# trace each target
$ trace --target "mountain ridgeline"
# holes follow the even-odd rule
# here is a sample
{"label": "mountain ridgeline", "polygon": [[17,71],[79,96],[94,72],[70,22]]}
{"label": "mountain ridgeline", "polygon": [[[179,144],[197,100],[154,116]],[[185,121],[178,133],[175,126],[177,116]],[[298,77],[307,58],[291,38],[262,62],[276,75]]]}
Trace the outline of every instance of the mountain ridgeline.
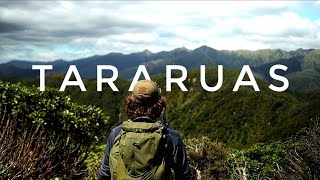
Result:
{"label": "mountain ridgeline", "polygon": [[[202,46],[191,51],[185,48],[180,48],[169,51],[165,51],[154,53],[147,50],[141,52],[128,54],[114,53],[110,53],[106,55],[98,55],[76,60],[70,61],[59,60],[51,62],[35,62],[16,60],[5,63],[0,65],[0,77],[39,77],[39,72],[31,69],[32,65],[47,64],[53,65],[53,70],[48,70],[46,74],[53,74],[66,73],[70,65],[75,65],[83,78],[96,78],[96,74],[97,65],[110,65],[114,66],[118,69],[120,78],[129,79],[133,78],[139,65],[145,65],[150,75],[164,74],[166,65],[181,65],[185,67],[189,70],[197,68],[201,65],[212,66],[222,65],[226,68],[239,70],[244,65],[250,65],[256,76],[269,82],[273,81],[269,75],[269,68],[275,64],[282,64],[288,67],[287,72],[278,72],[289,79],[290,83],[289,89],[301,91],[315,91],[320,89],[320,84],[313,81],[320,77],[320,50],[316,49],[307,49],[309,50],[300,49],[288,52],[278,49],[267,49],[254,51],[244,50],[230,51],[213,49],[207,46]],[[108,76],[111,72],[106,71],[103,75]]]}
{"label": "mountain ridgeline", "polygon": [[[163,51],[155,54],[147,50],[142,52],[129,54],[113,53],[102,56],[96,56],[70,61],[59,60],[50,62],[13,61],[0,65],[0,77],[3,81],[18,82],[30,86],[34,85],[39,87],[39,72],[31,70],[31,65],[48,64],[53,65],[53,70],[47,70],[46,86],[59,89],[66,73],[70,65],[76,65],[82,77],[88,91],[82,92],[79,87],[67,87],[63,94],[71,96],[72,101],[85,105],[96,105],[111,117],[105,130],[108,131],[128,118],[123,111],[124,99],[129,94],[128,89],[132,79],[139,65],[145,65],[152,79],[159,83],[168,102],[167,115],[170,126],[179,130],[184,137],[207,136],[212,139],[218,139],[233,147],[247,147],[253,144],[263,142],[270,142],[288,137],[294,134],[303,127],[309,126],[311,118],[320,115],[320,85],[319,81],[320,75],[320,50],[311,49],[307,50],[300,49],[288,52],[280,49],[251,51],[244,50],[232,51],[219,51],[206,46],[202,46],[192,51],[185,48],[180,48],[170,51]],[[182,65],[188,69],[188,76],[184,83],[189,92],[182,92],[179,87],[174,84],[171,92],[164,91],[166,79],[164,74],[166,65]],[[120,92],[112,91],[107,84],[103,84],[103,91],[97,93],[96,86],[96,65],[113,65],[118,69],[120,78],[114,81]],[[255,92],[251,86],[243,86],[236,92],[232,91],[241,69],[243,65],[250,65],[255,75],[260,92]],[[269,68],[276,64],[282,64],[288,67],[287,71],[276,71],[276,73],[286,77],[290,81],[289,90],[279,93],[272,91],[268,87],[271,83],[279,86],[281,82],[273,80],[269,75]],[[217,92],[206,92],[200,84],[200,65],[206,65],[206,81],[209,86],[215,86],[218,78],[217,65],[223,65],[223,85]],[[181,77],[180,73],[174,73],[171,77]]]}

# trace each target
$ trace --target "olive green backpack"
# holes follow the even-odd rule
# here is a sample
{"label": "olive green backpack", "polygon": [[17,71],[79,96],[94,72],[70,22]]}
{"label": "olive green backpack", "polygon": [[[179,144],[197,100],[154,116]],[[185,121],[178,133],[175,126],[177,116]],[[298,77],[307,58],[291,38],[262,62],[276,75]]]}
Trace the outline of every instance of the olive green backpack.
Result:
{"label": "olive green backpack", "polygon": [[111,175],[112,179],[121,180],[132,180],[165,179],[165,158],[166,138],[165,133],[166,127],[160,122],[151,123],[145,122],[128,122],[130,121],[122,123],[122,129],[117,137],[115,138],[113,147],[111,149],[109,159],[109,163]]}

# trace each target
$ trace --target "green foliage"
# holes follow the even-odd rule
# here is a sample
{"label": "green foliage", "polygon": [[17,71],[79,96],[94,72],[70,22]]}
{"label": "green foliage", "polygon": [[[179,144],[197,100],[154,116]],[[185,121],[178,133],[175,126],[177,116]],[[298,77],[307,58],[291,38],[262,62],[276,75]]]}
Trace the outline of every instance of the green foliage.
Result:
{"label": "green foliage", "polygon": [[44,124],[48,131],[54,130],[57,128],[64,132],[68,132],[72,137],[76,138],[84,143],[90,143],[100,140],[92,132],[99,134],[104,131],[101,127],[109,120],[105,118],[101,110],[89,105],[87,106],[80,106],[71,102],[70,97],[63,97],[60,93],[53,89],[48,89],[44,92],[40,92],[37,87],[29,88],[16,84],[0,83],[1,100],[1,107],[7,107],[7,110],[13,115],[17,116],[19,120],[24,119],[35,124]]}
{"label": "green foliage", "polygon": [[227,155],[229,154],[229,150],[222,143],[218,142],[213,142],[207,137],[203,137],[199,139],[193,138],[185,140],[185,145],[187,152],[190,166],[193,171],[193,174],[198,175],[196,176],[205,179],[229,179],[229,168],[227,162]]}
{"label": "green foliage", "polygon": [[[308,129],[304,135],[300,134],[300,140],[296,139],[291,142],[285,143],[258,144],[251,146],[257,142],[267,142],[285,138],[293,134],[308,123],[304,118],[318,113],[317,105],[319,102],[317,94],[302,96],[286,92],[282,93],[275,93],[268,90],[266,84],[257,80],[262,92],[256,93],[249,87],[242,87],[236,94],[231,91],[238,73],[237,71],[224,70],[225,79],[223,87],[218,92],[212,93],[205,92],[198,83],[199,70],[189,71],[189,78],[185,83],[190,92],[183,93],[175,84],[172,92],[163,92],[168,101],[168,115],[170,126],[178,129],[184,136],[199,135],[207,135],[211,138],[202,138],[198,139],[192,138],[185,141],[190,163],[196,174],[199,173],[203,179],[237,179],[245,176],[249,179],[260,177],[262,179],[292,177],[301,177],[305,178],[318,177],[318,158],[313,158],[318,156],[317,135],[318,131]],[[1,83],[1,108],[6,110],[15,121],[14,127],[18,127],[14,134],[19,136],[27,142],[48,144],[55,147],[53,141],[60,133],[59,143],[62,149],[55,151],[41,147],[46,151],[36,155],[52,154],[60,153],[54,160],[47,158],[41,160],[59,162],[55,169],[49,172],[55,175],[50,176],[43,171],[43,177],[58,177],[64,179],[68,173],[72,176],[71,172],[66,173],[65,167],[72,166],[70,157],[77,157],[77,167],[75,171],[83,174],[72,177],[83,177],[85,170],[87,174],[87,179],[95,179],[104,153],[105,145],[92,147],[96,143],[102,142],[109,128],[105,127],[106,122],[101,111],[91,106],[79,106],[72,103],[70,98],[66,97],[54,90],[49,88],[44,92],[39,92],[36,87],[28,88],[20,85]],[[85,84],[89,84],[87,93],[75,92],[80,91],[72,88],[63,93],[71,93],[75,101],[83,101],[83,103],[98,104],[102,105],[111,95],[106,86],[105,93],[95,91],[95,81],[85,80]],[[207,84],[214,84],[216,77],[216,69],[207,68]],[[6,163],[0,158],[3,165],[1,177],[8,176],[18,171],[17,169],[9,169]],[[119,83],[119,87],[123,88],[122,93],[114,94],[116,101],[125,97],[128,82]],[[41,130],[35,132],[33,137],[39,137],[37,142],[23,135],[24,129],[28,129],[28,132],[34,132],[38,126]],[[80,144],[87,144],[79,146],[81,150],[74,154],[64,153]],[[165,80],[163,76],[152,77],[163,86]],[[249,148],[238,150],[229,150],[230,145],[234,147]],[[33,156],[24,155],[25,160],[34,161]],[[53,78],[47,81],[53,84],[61,81]],[[221,139],[226,145],[221,142],[209,140],[212,139]],[[298,175],[293,173],[290,168],[300,173]],[[16,153],[7,157],[17,157]],[[47,132],[40,136],[38,132]],[[11,162],[17,162],[17,159],[11,159]],[[23,152],[20,147],[16,152]],[[26,150],[33,149],[37,146],[29,145],[33,147]],[[7,151],[1,151],[3,156]],[[64,160],[69,156],[69,161]],[[174,74],[177,78],[180,74]],[[114,122],[114,125],[121,122]],[[94,101],[89,101],[90,97]],[[120,103],[116,106],[121,107]],[[103,107],[107,108],[108,104]]]}
{"label": "green foliage", "polygon": [[[203,89],[200,84],[200,74],[199,70],[194,70],[188,71],[188,78],[184,83],[189,91],[183,93],[178,86],[174,84],[171,92],[163,91],[163,95],[167,97],[167,116],[170,127],[177,129],[184,137],[197,135],[207,136],[211,139],[218,139],[223,142],[232,147],[239,148],[249,147],[256,143],[277,141],[293,135],[303,127],[310,125],[308,119],[320,113],[319,103],[315,101],[310,101],[309,99],[301,98],[300,94],[294,94],[290,92],[283,92],[279,93],[271,91],[266,83],[258,79],[256,79],[260,88],[260,92],[255,92],[252,87],[241,87],[238,92],[233,92],[232,89],[239,75],[238,71],[224,69],[224,79],[222,87],[216,92],[208,92]],[[206,68],[206,81],[208,85],[213,86],[217,83],[217,68]],[[159,83],[162,89],[165,89],[165,77],[161,75],[151,78]],[[314,95],[312,98],[319,99],[319,95]],[[179,77],[181,74],[174,74],[173,77]]]}
{"label": "green foliage", "polygon": [[[208,136],[212,139],[217,139],[233,147],[239,148],[250,147],[253,143],[270,142],[283,139],[292,135],[298,131],[303,127],[310,125],[308,119],[320,113],[319,102],[311,99],[319,99],[319,94],[307,94],[302,96],[301,93],[293,93],[289,91],[279,93],[271,91],[266,82],[256,79],[261,91],[256,93],[252,87],[241,87],[238,92],[233,92],[232,89],[239,75],[239,71],[224,69],[224,78],[222,88],[216,92],[208,92],[204,90],[200,84],[200,71],[197,69],[188,71],[188,78],[184,83],[189,91],[183,93],[175,83],[171,92],[166,92],[165,89],[166,80],[164,75],[153,76],[152,80],[158,82],[163,90],[162,95],[166,96],[167,102],[167,114],[169,125],[177,130],[185,137],[196,135]],[[129,94],[128,89],[131,82],[119,79],[115,82],[120,92],[113,92],[107,84],[104,84],[102,92],[96,92],[96,80],[83,79],[87,88],[87,92],[81,92],[79,87],[67,87],[63,94],[70,95],[72,101],[81,104],[91,104],[99,107],[111,117],[108,123],[108,128],[105,132],[104,136],[105,138],[112,128],[128,119],[123,110],[124,104],[124,98]],[[209,86],[214,86],[217,81],[217,68],[206,68],[206,81]],[[64,75],[54,75],[56,76],[46,78],[47,87],[59,88],[63,79]],[[27,85],[39,85],[39,79],[34,80],[26,79],[12,79],[16,82],[20,81]],[[181,75],[176,73],[172,77],[178,77]]]}
{"label": "green foliage", "polygon": [[88,158],[85,161],[88,171],[86,178],[86,179],[90,180],[93,179],[97,179],[97,175],[100,167],[101,166],[101,162],[105,152],[106,146],[106,144],[102,144],[104,145],[97,146],[88,154]]}
{"label": "green foliage", "polygon": [[305,70],[289,74],[285,77],[289,79],[290,85],[290,89],[293,90],[303,92],[319,92],[320,88],[319,77],[320,79],[320,71],[316,71],[315,69],[307,69]]}
{"label": "green foliage", "polygon": [[280,141],[267,144],[255,144],[248,148],[239,150],[237,149],[230,149],[221,142],[213,141],[206,137],[203,137],[199,139],[193,138],[185,140],[185,143],[189,161],[191,168],[198,179],[274,179],[297,179],[301,180],[308,179],[320,179],[320,173],[319,169],[320,165],[319,155],[320,151],[319,141],[320,137],[320,122],[318,118],[312,127],[303,129],[292,137],[284,141]]}
{"label": "green foliage", "polygon": [[28,88],[19,84],[14,84],[4,83],[0,81],[0,127],[1,131],[0,148],[0,164],[2,164],[6,172],[10,173],[10,177],[17,177],[25,179],[36,178],[51,178],[55,177],[68,178],[79,178],[85,175],[85,168],[84,161],[94,145],[100,141],[101,136],[105,131],[108,118],[105,117],[101,110],[91,106],[80,106],[71,102],[69,97],[65,97],[60,93],[53,89],[48,89],[42,93],[35,87]]}
{"label": "green foliage", "polygon": [[[106,137],[111,130],[111,129],[122,122],[123,120],[127,120],[123,110],[124,104],[124,97],[130,93],[128,92],[129,86],[129,81],[119,79],[115,81],[115,85],[118,87],[119,91],[113,91],[107,84],[103,84],[102,92],[97,92],[96,86],[98,81],[91,79],[84,79],[83,81],[86,87],[87,91],[83,92],[77,87],[73,87],[71,86],[66,88],[62,95],[66,96],[70,96],[72,102],[82,105],[93,105],[98,107],[106,114],[110,117],[107,124],[107,128],[105,132]],[[64,75],[58,74],[46,78],[46,87],[50,87],[52,88],[59,89],[64,78]],[[39,87],[39,79],[34,79],[6,78],[2,78],[2,80],[16,83],[20,82],[25,85],[30,86],[35,86]]]}
{"label": "green foliage", "polygon": [[279,166],[279,165],[283,163],[286,156],[286,150],[283,144],[279,143],[273,143],[269,145],[256,144],[249,148],[250,149],[239,150],[232,153],[228,156],[228,162],[232,169],[231,174],[231,179],[242,179],[245,177],[248,179],[266,179],[274,177],[275,173]]}
{"label": "green foliage", "polygon": [[0,179],[7,179],[11,176],[10,175],[7,171],[5,166],[0,163]]}
{"label": "green foliage", "polygon": [[[287,151],[289,149],[285,143],[279,142],[268,144],[256,144],[247,149],[237,150],[226,147],[222,142],[212,141],[208,137],[203,137],[199,139],[193,138],[185,140],[185,143],[188,155],[189,162],[193,171],[197,178],[210,179],[271,179],[277,177],[279,177],[280,171],[287,161],[288,155]],[[287,177],[290,174],[286,174]]]}

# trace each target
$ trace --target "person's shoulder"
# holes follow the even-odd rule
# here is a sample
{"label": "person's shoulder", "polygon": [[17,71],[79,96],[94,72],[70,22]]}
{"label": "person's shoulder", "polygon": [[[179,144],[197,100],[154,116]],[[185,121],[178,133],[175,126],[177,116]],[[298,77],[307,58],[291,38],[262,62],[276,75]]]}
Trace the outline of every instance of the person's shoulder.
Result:
{"label": "person's shoulder", "polygon": [[118,126],[113,129],[110,134],[112,134],[114,136],[118,135],[122,128],[122,124]]}
{"label": "person's shoulder", "polygon": [[122,126],[122,124],[119,125],[113,129],[113,131],[117,131],[121,130]]}
{"label": "person's shoulder", "polygon": [[178,131],[174,129],[170,128],[167,128],[167,132],[168,132],[167,136],[168,138],[167,143],[168,141],[170,145],[171,144],[173,148],[174,149],[178,147],[183,144],[183,141]]}
{"label": "person's shoulder", "polygon": [[181,139],[179,132],[176,130],[171,128],[167,128],[168,135],[172,137],[172,138],[176,138]]}

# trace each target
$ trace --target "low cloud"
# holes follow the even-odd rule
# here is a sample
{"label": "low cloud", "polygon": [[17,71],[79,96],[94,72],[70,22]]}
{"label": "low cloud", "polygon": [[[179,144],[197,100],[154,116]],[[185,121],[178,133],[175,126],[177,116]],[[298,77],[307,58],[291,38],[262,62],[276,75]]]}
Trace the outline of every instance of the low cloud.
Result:
{"label": "low cloud", "polygon": [[16,31],[20,31],[24,29],[24,27],[20,25],[14,24],[16,23],[0,22],[0,33],[10,33]]}
{"label": "low cloud", "polygon": [[320,48],[320,19],[312,19],[300,13],[307,10],[305,3],[309,6],[318,6],[320,2],[313,2],[281,1],[276,3],[271,1],[263,1],[255,2],[251,1],[229,2],[214,1],[194,2],[177,2],[165,1],[161,2],[153,1],[146,2],[100,1],[91,2],[61,1],[49,1],[43,2],[35,1],[25,2],[0,2],[0,62],[5,62],[14,59],[45,60],[64,59],[68,60],[112,52],[130,53],[148,49],[155,52],[163,50],[169,50],[183,46],[192,49],[202,45],[206,45],[219,49],[247,49],[276,48],[291,50],[302,48]]}

